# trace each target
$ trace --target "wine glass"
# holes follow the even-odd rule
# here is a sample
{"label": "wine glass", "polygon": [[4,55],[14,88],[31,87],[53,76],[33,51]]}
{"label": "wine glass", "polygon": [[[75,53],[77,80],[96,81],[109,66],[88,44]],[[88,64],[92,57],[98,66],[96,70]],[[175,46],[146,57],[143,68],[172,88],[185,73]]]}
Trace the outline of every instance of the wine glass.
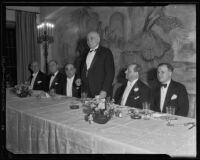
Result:
{"label": "wine glass", "polygon": [[166,106],[167,120],[168,121],[167,125],[169,126],[173,125],[171,123],[171,119],[174,114],[175,116],[175,106]]}
{"label": "wine glass", "polygon": [[142,105],[145,116],[144,119],[147,120],[149,119],[148,116],[150,108],[150,103],[148,102],[143,102]]}

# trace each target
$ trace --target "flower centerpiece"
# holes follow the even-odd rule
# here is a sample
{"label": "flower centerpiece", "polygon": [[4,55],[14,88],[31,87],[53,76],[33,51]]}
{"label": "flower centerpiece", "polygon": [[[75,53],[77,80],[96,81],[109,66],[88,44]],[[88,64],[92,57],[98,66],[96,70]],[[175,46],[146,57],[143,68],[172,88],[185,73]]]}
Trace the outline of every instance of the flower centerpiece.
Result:
{"label": "flower centerpiece", "polygon": [[31,90],[29,89],[29,85],[25,84],[19,84],[14,87],[15,93],[18,95],[16,96],[22,97],[26,97],[30,95],[31,95]]}
{"label": "flower centerpiece", "polygon": [[103,99],[96,98],[92,99],[88,104],[88,108],[85,111],[86,114],[85,119],[87,121],[89,121],[89,123],[92,123],[93,121],[100,124],[104,124],[106,123],[113,117],[114,113],[114,105],[111,104],[113,104],[113,100],[111,101],[107,99]]}

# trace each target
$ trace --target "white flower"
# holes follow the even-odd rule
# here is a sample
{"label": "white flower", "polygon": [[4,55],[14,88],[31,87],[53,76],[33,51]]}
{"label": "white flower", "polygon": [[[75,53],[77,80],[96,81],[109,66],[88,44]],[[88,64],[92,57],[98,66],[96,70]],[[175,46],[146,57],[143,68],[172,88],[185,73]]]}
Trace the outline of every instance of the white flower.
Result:
{"label": "white flower", "polygon": [[43,81],[37,81],[38,85],[39,84]]}
{"label": "white flower", "polygon": [[79,79],[78,78],[75,82],[75,83],[77,87],[81,86],[81,80]]}
{"label": "white flower", "polygon": [[177,98],[177,95],[175,94],[173,94],[171,98],[171,100],[173,100]]}
{"label": "white flower", "polygon": [[134,92],[137,92],[139,89],[140,88],[134,88]]}
{"label": "white flower", "polygon": [[138,96],[134,98],[135,100],[139,98],[139,96]]}

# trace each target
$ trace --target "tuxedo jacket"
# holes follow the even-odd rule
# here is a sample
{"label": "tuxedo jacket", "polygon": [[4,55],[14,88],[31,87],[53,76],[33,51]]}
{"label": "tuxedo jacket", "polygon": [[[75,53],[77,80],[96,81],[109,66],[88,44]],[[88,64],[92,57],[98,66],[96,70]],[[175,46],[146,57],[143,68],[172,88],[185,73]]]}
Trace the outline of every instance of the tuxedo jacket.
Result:
{"label": "tuxedo jacket", "polygon": [[[171,80],[171,81],[168,88],[165,99],[163,107],[163,113],[166,113],[166,106],[175,106],[175,115],[186,116],[188,115],[189,105],[188,95],[186,90],[185,86],[178,82]],[[161,86],[160,85],[154,89],[152,94],[153,96],[152,102],[153,104],[153,110],[160,112],[161,112],[160,107],[161,88]]]}
{"label": "tuxedo jacket", "polygon": [[58,71],[58,72],[51,85],[49,89],[49,85],[50,81],[52,75],[49,75],[48,80],[48,85],[47,88],[48,86],[48,91],[52,90],[50,89],[55,89],[56,94],[64,95],[63,88],[65,84],[66,79],[65,75]]}
{"label": "tuxedo jacket", "polygon": [[115,71],[114,66],[114,62],[112,53],[110,50],[110,49],[100,46],[99,46],[97,50],[90,66],[89,70],[87,72],[86,60],[88,52],[89,54],[89,49],[85,50],[84,54],[83,52],[82,62],[83,60],[82,72],[81,76],[83,83],[82,91],[86,91],[87,93],[87,88],[85,84],[87,83],[89,87],[90,91],[92,97],[95,97],[95,95],[99,95],[100,91],[105,91],[107,92],[107,96],[110,96],[112,92],[112,84],[114,77]]}
{"label": "tuxedo jacket", "polygon": [[[72,85],[72,97],[76,97],[80,98],[81,96],[81,86],[77,86],[75,82],[78,78],[76,74],[75,75]],[[64,88],[63,86],[63,91],[64,95],[67,95],[66,91],[67,85],[67,75],[65,78]]]}
{"label": "tuxedo jacket", "polygon": [[[33,90],[41,90],[46,91],[47,77],[48,76],[44,73],[40,71],[39,71],[36,78],[34,83],[33,86]],[[32,74],[29,78],[31,84],[31,82],[33,77]]]}
{"label": "tuxedo jacket", "polygon": [[[125,105],[128,106],[142,109],[142,103],[145,102],[150,102],[151,99],[150,98],[151,91],[149,87],[144,83],[140,80],[137,80],[136,82],[129,93],[129,94],[126,101]],[[125,90],[127,85],[127,83],[124,83],[123,85],[116,90],[116,93],[114,97],[115,101],[117,104],[121,104],[121,101]]]}

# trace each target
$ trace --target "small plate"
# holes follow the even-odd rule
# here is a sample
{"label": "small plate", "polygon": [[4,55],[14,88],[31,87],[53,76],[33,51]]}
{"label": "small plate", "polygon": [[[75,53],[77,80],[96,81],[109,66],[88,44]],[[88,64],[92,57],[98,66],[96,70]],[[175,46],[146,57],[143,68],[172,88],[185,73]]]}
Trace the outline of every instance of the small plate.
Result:
{"label": "small plate", "polygon": [[73,109],[79,109],[79,105],[70,105],[70,108]]}
{"label": "small plate", "polygon": [[133,119],[141,119],[142,117],[140,115],[136,114],[132,114],[130,117]]}

